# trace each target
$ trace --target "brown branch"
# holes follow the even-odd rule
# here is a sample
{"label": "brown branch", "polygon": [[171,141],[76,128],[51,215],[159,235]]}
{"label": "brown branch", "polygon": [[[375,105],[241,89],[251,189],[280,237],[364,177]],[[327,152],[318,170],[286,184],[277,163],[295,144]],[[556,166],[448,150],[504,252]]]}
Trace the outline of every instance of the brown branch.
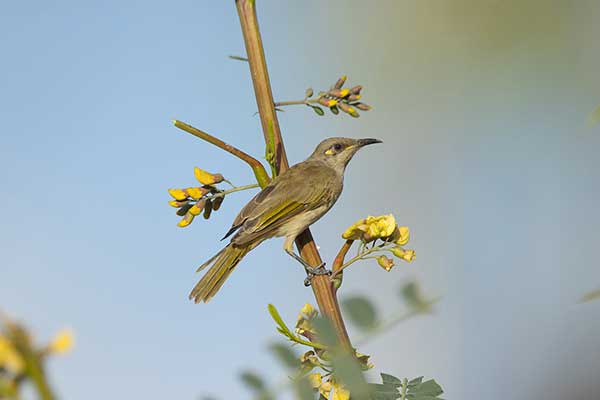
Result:
{"label": "brown branch", "polygon": [[232,154],[245,162],[250,166],[254,173],[258,183],[262,187],[266,186],[270,181],[270,178],[261,162],[248,154],[232,146],[209,134],[183,122],[178,120],[173,120],[174,125],[179,128],[218,147]]}
{"label": "brown branch", "polygon": [[[281,173],[289,167],[276,113],[258,23],[255,6],[255,0],[236,0],[236,5],[239,16],[254,88],[265,141],[268,147],[272,141],[275,152],[274,165],[277,173]],[[352,348],[339,307],[333,285],[328,276],[320,275],[312,278],[312,288],[321,313],[331,321],[335,329],[341,345],[348,349]],[[322,261],[309,229],[308,229],[297,238],[296,243],[302,257],[313,266],[321,265]]]}

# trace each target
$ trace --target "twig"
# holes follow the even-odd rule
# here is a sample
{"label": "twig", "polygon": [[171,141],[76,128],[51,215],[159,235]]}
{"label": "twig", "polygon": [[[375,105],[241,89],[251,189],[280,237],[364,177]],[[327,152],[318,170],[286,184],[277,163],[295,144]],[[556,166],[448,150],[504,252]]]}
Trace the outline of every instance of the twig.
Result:
{"label": "twig", "polygon": [[[275,152],[273,164],[279,174],[289,168],[277,117],[268,74],[262,41],[259,30],[255,6],[255,0],[235,0],[244,40],[253,83],[265,141],[268,147],[271,142]],[[322,315],[330,319],[342,346],[350,350],[352,346],[345,327],[333,285],[328,276],[318,275],[312,279],[311,285]],[[308,229],[297,238],[296,243],[302,257],[313,266],[321,265],[322,261],[309,229]]]}
{"label": "twig", "polygon": [[261,187],[265,186],[270,182],[270,178],[261,162],[244,152],[203,131],[200,130],[179,120],[173,120],[174,125],[179,128],[224,150],[244,161],[250,166],[254,173],[257,180]]}
{"label": "twig", "polygon": [[249,185],[238,186],[215,194],[207,197],[211,199],[219,197],[223,197],[228,194],[240,191],[247,190],[255,188],[259,188],[261,186],[258,184],[247,184]]}

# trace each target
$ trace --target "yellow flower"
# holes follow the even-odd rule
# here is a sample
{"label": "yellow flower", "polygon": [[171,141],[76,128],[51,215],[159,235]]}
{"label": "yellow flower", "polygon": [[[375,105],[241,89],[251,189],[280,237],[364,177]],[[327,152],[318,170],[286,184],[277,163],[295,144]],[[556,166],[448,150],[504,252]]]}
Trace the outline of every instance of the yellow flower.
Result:
{"label": "yellow flower", "polygon": [[320,385],[319,390],[320,395],[326,399],[329,399],[329,396],[333,387],[333,385],[331,381],[327,381],[325,382],[324,382]]}
{"label": "yellow flower", "polygon": [[318,313],[310,303],[306,303],[302,308],[298,316],[296,326],[296,331],[298,334],[302,334],[305,332],[312,332],[313,328],[311,321],[313,319],[318,315]]}
{"label": "yellow flower", "polygon": [[194,170],[194,174],[197,180],[204,185],[211,185],[222,182],[224,178],[221,174],[212,174],[197,167],[195,167]]}
{"label": "yellow flower", "polygon": [[367,218],[357,221],[344,232],[342,236],[345,239],[369,241],[379,238],[386,238],[392,235],[396,227],[395,217],[390,213],[389,215],[375,216],[368,216]]}
{"label": "yellow flower", "polygon": [[334,392],[331,400],[349,400],[350,398],[350,392],[341,385],[336,382],[334,382],[333,386]]}
{"label": "yellow flower", "polygon": [[399,236],[398,239],[396,239],[395,243],[401,246],[402,246],[408,243],[410,236],[409,228],[405,226],[402,226],[398,227],[399,232]]}
{"label": "yellow flower", "polygon": [[406,250],[401,247],[398,246],[391,249],[392,253],[397,257],[403,259],[408,262],[412,261],[416,258],[416,254],[414,250]]}
{"label": "yellow flower", "polygon": [[71,350],[74,344],[74,337],[72,331],[67,329],[63,329],[58,333],[48,346],[48,351],[52,353],[59,354],[63,354]]}
{"label": "yellow flower", "polygon": [[320,387],[322,383],[322,377],[320,373],[313,373],[308,375],[308,379],[312,388],[316,389]]}
{"label": "yellow flower", "polygon": [[12,344],[6,337],[0,336],[0,367],[5,369],[15,374],[19,374],[23,371],[24,367],[24,363],[22,357],[17,351]]}

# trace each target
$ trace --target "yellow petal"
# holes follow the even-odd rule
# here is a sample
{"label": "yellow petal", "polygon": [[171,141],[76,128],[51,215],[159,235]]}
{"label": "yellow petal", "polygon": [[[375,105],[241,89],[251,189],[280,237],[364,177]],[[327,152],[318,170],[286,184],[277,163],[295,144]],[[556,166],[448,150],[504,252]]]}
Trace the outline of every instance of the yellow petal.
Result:
{"label": "yellow petal", "polygon": [[191,188],[186,188],[185,191],[189,196],[196,200],[199,200],[205,193],[201,188],[193,187],[189,187]]}
{"label": "yellow petal", "polygon": [[187,199],[187,194],[181,189],[169,189],[168,191],[171,196],[177,200],[179,200],[179,201]]}
{"label": "yellow petal", "polygon": [[322,383],[322,378],[320,373],[313,373],[308,375],[308,379],[310,383],[311,387],[315,389],[320,387]]}
{"label": "yellow petal", "polygon": [[394,262],[393,259],[387,257],[382,255],[382,256],[377,257],[377,261],[379,265],[387,271],[389,272],[392,268],[394,266]]}
{"label": "yellow petal", "polygon": [[404,226],[400,226],[399,229],[399,233],[400,233],[399,237],[396,241],[395,243],[401,246],[407,244],[409,240],[410,236],[410,232],[408,227]]}
{"label": "yellow petal", "polygon": [[202,209],[196,204],[195,203],[188,211],[189,213],[195,216],[199,215],[201,213]]}
{"label": "yellow petal", "polygon": [[331,391],[333,387],[332,383],[329,381],[322,383],[319,389],[320,394],[326,399],[329,399],[329,396]]}
{"label": "yellow petal", "polygon": [[0,367],[4,368],[9,371],[15,374],[19,374],[23,371],[24,367],[24,363],[22,358],[8,339],[0,335]]}
{"label": "yellow petal", "polygon": [[334,384],[334,392],[332,398],[332,400],[349,400],[350,398],[350,392],[346,389],[340,385],[336,384]]}
{"label": "yellow petal", "polygon": [[222,182],[224,177],[220,174],[212,174],[197,167],[195,167],[194,170],[194,174],[197,180],[204,185],[211,185]]}
{"label": "yellow petal", "polygon": [[74,339],[72,331],[67,329],[64,329],[59,332],[48,346],[48,350],[52,353],[59,354],[63,354],[71,350],[74,344]]}
{"label": "yellow petal", "polygon": [[405,253],[403,257],[402,257],[405,261],[409,262],[413,261],[416,257],[416,252],[413,250],[405,250]]}

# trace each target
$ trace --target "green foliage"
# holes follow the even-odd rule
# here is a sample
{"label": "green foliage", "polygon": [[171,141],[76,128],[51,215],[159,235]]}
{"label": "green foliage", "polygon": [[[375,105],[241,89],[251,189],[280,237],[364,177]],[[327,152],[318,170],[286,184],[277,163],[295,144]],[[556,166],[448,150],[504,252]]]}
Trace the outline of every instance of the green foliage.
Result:
{"label": "green foliage", "polygon": [[299,367],[300,363],[297,354],[288,347],[283,344],[279,343],[274,343],[269,346],[271,351],[284,366],[291,369]]}
{"label": "green foliage", "polygon": [[325,347],[318,343],[311,342],[303,339],[298,335],[294,334],[287,326],[281,317],[278,311],[274,305],[270,304],[268,306],[268,310],[271,316],[278,326],[276,330],[286,337],[291,341],[296,343],[301,344],[315,348],[319,348],[323,349]]}
{"label": "green foliage", "polygon": [[401,296],[406,303],[412,308],[417,311],[422,312],[427,312],[431,310],[431,301],[426,300],[423,296],[417,284],[412,282],[403,286],[400,291]]}
{"label": "green foliage", "polygon": [[377,313],[374,306],[370,300],[363,296],[353,296],[351,297],[347,297],[341,301],[342,307],[349,319],[361,329],[368,330],[375,328],[378,323]]}
{"label": "green foliage", "polygon": [[261,400],[274,400],[274,397],[269,392],[266,385],[261,377],[255,373],[250,371],[245,371],[240,374],[240,378],[245,385],[252,391],[255,393],[255,398]]}
{"label": "green foliage", "polygon": [[588,302],[596,300],[600,300],[600,289],[596,289],[585,294],[580,300],[581,303],[586,302]]}
{"label": "green foliage", "polygon": [[383,373],[381,374],[382,384],[370,384],[373,395],[373,400],[395,400],[399,399],[404,400],[441,400],[440,396],[443,392],[442,388],[432,379],[423,382],[423,376],[410,380],[406,378],[402,380],[394,376]]}

